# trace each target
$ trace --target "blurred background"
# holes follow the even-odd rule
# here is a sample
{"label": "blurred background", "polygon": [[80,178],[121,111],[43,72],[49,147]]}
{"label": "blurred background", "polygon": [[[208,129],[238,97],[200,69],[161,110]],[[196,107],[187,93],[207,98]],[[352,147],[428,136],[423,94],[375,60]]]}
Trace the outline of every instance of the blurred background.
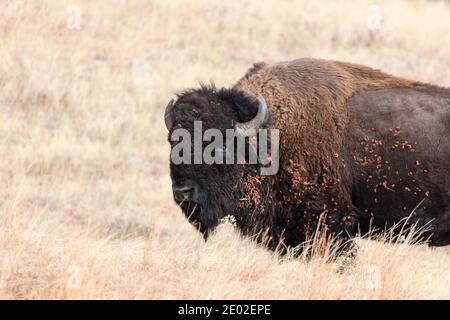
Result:
{"label": "blurred background", "polygon": [[[364,64],[399,76],[450,87],[450,2],[418,0],[376,1],[311,1],[277,0],[213,1],[199,0],[145,1],[132,0],[90,1],[86,0],[58,1],[1,0],[0,5],[0,200],[0,232],[4,271],[0,279],[2,297],[70,297],[63,280],[69,265],[90,280],[89,290],[78,293],[83,297],[137,297],[227,297],[237,293],[232,286],[224,295],[203,289],[211,286],[210,278],[192,279],[192,274],[179,274],[170,269],[205,270],[192,265],[192,260],[181,260],[178,254],[204,246],[196,232],[185,220],[172,201],[169,173],[169,148],[163,118],[164,107],[177,91],[213,81],[219,86],[231,86],[257,61],[273,62],[305,57],[332,59]],[[135,278],[132,286],[121,284],[122,272],[128,273],[130,267],[141,270],[140,258],[148,262],[147,271]],[[248,286],[249,296],[256,297],[272,296],[273,291],[260,290],[260,296]],[[273,263],[263,253],[254,263]],[[180,289],[193,287],[191,281],[200,282],[198,292]],[[251,275],[238,286],[253,285]],[[240,273],[255,267],[250,264],[237,269]],[[224,275],[222,286],[234,283]],[[355,292],[346,287],[337,296]],[[177,281],[168,283],[164,271]],[[164,249],[157,247],[166,242],[172,247]],[[123,287],[134,288],[131,292],[121,291]],[[113,289],[107,289],[109,281],[114,281]],[[224,261],[218,259],[215,263],[223,267]],[[443,289],[437,296],[449,293]],[[127,266],[121,265],[125,255]],[[138,287],[146,282],[150,287]],[[231,260],[235,269],[238,262]]]}

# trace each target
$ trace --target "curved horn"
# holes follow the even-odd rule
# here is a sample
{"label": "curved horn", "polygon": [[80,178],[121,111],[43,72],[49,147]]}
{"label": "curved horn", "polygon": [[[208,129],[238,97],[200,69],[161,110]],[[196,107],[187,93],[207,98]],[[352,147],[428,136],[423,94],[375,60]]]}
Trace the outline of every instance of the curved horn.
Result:
{"label": "curved horn", "polygon": [[173,108],[174,99],[172,99],[168,104],[166,107],[164,117],[165,124],[168,130],[170,131],[170,128],[171,130],[173,124],[171,120],[171,112]]}
{"label": "curved horn", "polygon": [[268,120],[269,113],[268,109],[267,104],[263,96],[258,92],[257,91],[257,96],[259,103],[258,111],[255,117],[252,119],[246,122],[237,122],[235,126],[238,131],[242,132],[245,136],[247,132],[247,131],[253,129],[257,130],[266,124]]}

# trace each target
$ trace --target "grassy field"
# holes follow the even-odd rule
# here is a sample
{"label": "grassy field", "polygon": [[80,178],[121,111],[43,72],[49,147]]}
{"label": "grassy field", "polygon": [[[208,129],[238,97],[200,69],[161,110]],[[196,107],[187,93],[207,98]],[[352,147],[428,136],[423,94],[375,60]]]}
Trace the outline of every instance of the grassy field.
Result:
{"label": "grassy field", "polygon": [[0,3],[0,283],[0,299],[136,298],[155,299],[193,298],[286,299],[383,299],[450,298],[450,249],[431,250],[427,246],[359,240],[359,254],[354,263],[341,270],[342,260],[330,263],[318,256],[307,262],[303,259],[280,258],[239,235],[230,224],[223,224],[207,244],[187,222],[172,200],[168,167],[169,151],[163,117],[164,107],[176,91],[212,80],[219,86],[231,86],[254,62],[287,60],[307,56],[366,64],[400,76],[450,87],[450,3],[442,1],[377,1],[377,7],[369,1],[184,1],[180,0],[164,1],[37,1],[5,0]]}

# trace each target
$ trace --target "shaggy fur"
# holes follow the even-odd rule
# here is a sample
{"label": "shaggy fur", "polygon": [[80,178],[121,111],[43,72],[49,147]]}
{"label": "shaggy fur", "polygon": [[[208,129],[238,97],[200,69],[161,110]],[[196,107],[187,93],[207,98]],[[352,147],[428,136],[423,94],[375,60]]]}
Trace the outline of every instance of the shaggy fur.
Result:
{"label": "shaggy fur", "polygon": [[256,93],[260,92],[268,103],[270,114],[269,128],[280,129],[280,170],[276,176],[259,176],[258,165],[171,165],[171,175],[174,185],[193,180],[199,185],[202,192],[202,200],[193,211],[190,204],[182,203],[181,207],[190,220],[205,234],[216,226],[220,218],[230,214],[234,216],[241,231],[246,234],[257,234],[260,241],[264,240],[273,250],[281,243],[287,246],[296,246],[311,238],[320,225],[343,244],[359,230],[366,232],[370,225],[383,229],[411,216],[407,222],[430,226],[430,245],[445,245],[450,243],[449,169],[450,149],[450,89],[404,80],[367,67],[346,63],[313,59],[301,59],[273,64],[257,63],[233,88],[217,90],[213,87],[206,87],[181,93],[172,113],[173,126],[192,130],[194,119],[203,120],[203,129],[216,128],[223,130],[233,128],[234,122],[250,120],[257,111]]}

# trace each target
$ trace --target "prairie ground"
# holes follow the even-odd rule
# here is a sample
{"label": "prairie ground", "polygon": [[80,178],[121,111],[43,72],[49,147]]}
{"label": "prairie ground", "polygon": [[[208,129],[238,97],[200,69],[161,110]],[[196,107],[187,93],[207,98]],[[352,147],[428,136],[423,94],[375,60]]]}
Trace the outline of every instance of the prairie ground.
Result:
{"label": "prairie ground", "polygon": [[0,5],[0,299],[138,299],[272,299],[450,299],[450,250],[445,248],[433,250],[424,245],[359,240],[359,252],[355,261],[341,270],[342,261],[328,262],[320,256],[311,259],[280,257],[239,236],[231,224],[223,224],[206,244],[173,203],[168,169],[169,151],[163,117],[164,107],[176,91],[213,80],[218,86],[231,86],[254,62],[287,60],[308,56],[361,63],[404,77],[450,87],[450,2],[440,1],[253,1],[121,1],[46,1],[4,0]]}

